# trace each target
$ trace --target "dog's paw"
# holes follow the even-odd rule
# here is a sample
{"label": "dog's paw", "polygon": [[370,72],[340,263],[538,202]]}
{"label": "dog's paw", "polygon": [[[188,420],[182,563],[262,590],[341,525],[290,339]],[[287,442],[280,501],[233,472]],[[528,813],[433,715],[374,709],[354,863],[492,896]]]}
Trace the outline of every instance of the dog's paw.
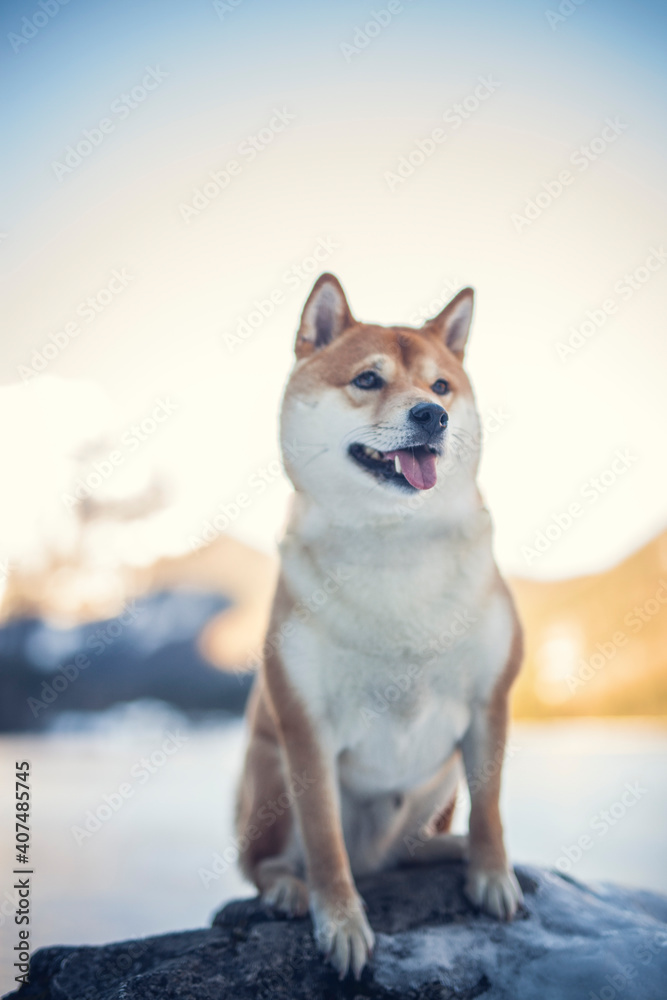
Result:
{"label": "dog's paw", "polygon": [[465,889],[466,896],[474,905],[500,920],[512,920],[518,908],[523,902],[523,896],[522,891],[514,874],[510,869],[491,869],[471,868],[468,873]]}
{"label": "dog's paw", "polygon": [[311,896],[311,910],[314,926],[315,937],[318,948],[334,966],[342,980],[350,969],[358,981],[364,967],[372,953],[375,941],[374,936],[366,917],[360,897],[355,893],[344,902],[329,901],[320,894],[314,892]]}
{"label": "dog's paw", "polygon": [[304,881],[290,874],[284,874],[277,877],[269,889],[264,892],[262,897],[265,902],[281,912],[293,917],[304,916],[309,910],[309,896],[308,889]]}

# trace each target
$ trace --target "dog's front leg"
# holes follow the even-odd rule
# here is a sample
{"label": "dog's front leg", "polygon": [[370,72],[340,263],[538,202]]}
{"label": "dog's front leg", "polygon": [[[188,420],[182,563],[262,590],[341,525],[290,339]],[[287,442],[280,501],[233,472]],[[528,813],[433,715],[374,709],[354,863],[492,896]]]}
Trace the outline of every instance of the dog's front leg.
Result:
{"label": "dog's front leg", "polygon": [[303,842],[310,895],[310,907],[318,948],[326,954],[342,979],[350,968],[358,979],[374,945],[374,936],[366,917],[363,905],[355,887],[343,835],[340,813],[335,757],[328,747],[326,737],[318,734],[304,712],[292,705],[289,720],[281,719],[281,736],[290,771],[296,774],[307,772],[315,780],[295,802]]}
{"label": "dog's front leg", "polygon": [[499,804],[501,769],[505,746],[507,723],[507,699],[504,695],[493,698],[492,703],[473,707],[472,721],[461,743],[471,802],[469,829],[469,865],[465,892],[474,904],[499,919],[512,919],[523,899],[521,889],[508,862],[504,844]]}

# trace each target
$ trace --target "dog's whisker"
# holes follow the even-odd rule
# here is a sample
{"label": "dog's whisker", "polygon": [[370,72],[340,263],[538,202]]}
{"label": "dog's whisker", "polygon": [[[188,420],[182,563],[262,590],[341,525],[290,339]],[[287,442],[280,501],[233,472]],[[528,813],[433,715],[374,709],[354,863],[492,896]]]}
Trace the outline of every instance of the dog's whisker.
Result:
{"label": "dog's whisker", "polygon": [[307,468],[310,464],[312,462],[326,453],[330,450],[328,446],[323,445],[320,450],[312,455],[307,461],[303,463],[302,468]]}

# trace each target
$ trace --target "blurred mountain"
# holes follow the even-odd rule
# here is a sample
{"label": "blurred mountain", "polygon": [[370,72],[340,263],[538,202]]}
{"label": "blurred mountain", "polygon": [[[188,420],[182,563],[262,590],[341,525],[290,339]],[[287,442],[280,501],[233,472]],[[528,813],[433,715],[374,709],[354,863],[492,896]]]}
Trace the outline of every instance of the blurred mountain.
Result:
{"label": "blurred mountain", "polygon": [[49,727],[61,712],[98,712],[120,703],[156,698],[188,713],[242,712],[254,674],[248,670],[250,654],[263,639],[275,576],[276,562],[230,537],[222,535],[202,548],[139,567],[123,565],[103,572],[85,560],[51,554],[44,566],[12,567],[5,590],[0,629],[0,732]]}
{"label": "blurred mountain", "polygon": [[57,628],[43,620],[31,618],[15,619],[0,629],[0,731],[37,730],[51,726],[62,712],[100,712],[115,705],[141,700],[158,700],[194,716],[214,712],[239,713],[243,711],[253,675],[248,673],[236,674],[215,669],[200,653],[196,643],[204,625],[227,604],[224,598],[212,593],[181,589],[154,593],[136,600],[128,600],[119,614],[111,619],[82,623],[69,628]]}
{"label": "blurred mountain", "polygon": [[[198,549],[138,567],[124,565],[98,582],[95,567],[52,559],[42,572],[14,570],[9,576],[0,637],[0,729],[40,728],[62,710],[99,710],[124,701],[155,697],[186,711],[223,710],[242,711],[264,638],[277,571],[277,561],[224,534]],[[516,717],[594,715],[667,714],[667,530],[616,566],[594,575],[558,581],[510,580],[526,635],[526,658],[514,692],[513,710]],[[62,688],[50,702],[44,700],[58,683]],[[75,670],[80,655],[88,664]]]}
{"label": "blurred mountain", "polygon": [[230,536],[221,534],[212,542],[184,555],[160,559],[151,566],[135,571],[131,582],[132,590],[143,593],[172,586],[192,585],[223,595],[229,599],[231,606],[207,622],[203,628],[198,643],[199,649],[205,658],[220,668],[238,670],[256,659],[256,650],[262,646],[278,571],[278,561],[250,547]]}
{"label": "blurred mountain", "polygon": [[[607,570],[584,577],[548,582],[517,578],[509,580],[525,630],[527,655],[515,689],[512,708],[516,717],[538,717],[572,715],[667,715],[667,530],[620,563]],[[278,563],[231,540],[226,540],[222,559],[222,537],[206,549],[187,557],[193,571],[210,573],[207,579],[227,588],[235,587],[239,608],[230,614],[222,612],[205,627],[199,648],[218,666],[243,665],[261,649]],[[169,573],[178,573],[178,560],[169,564]]]}
{"label": "blurred mountain", "polygon": [[606,571],[583,577],[552,582],[518,579],[510,581],[525,629],[526,659],[515,688],[513,707],[515,716],[667,714],[667,530],[620,563]]}

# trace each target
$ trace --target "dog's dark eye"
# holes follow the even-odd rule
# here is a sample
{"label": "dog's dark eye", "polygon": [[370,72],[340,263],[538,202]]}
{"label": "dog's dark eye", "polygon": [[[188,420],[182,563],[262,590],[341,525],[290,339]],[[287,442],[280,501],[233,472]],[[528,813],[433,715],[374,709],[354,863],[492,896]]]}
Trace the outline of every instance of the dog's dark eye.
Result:
{"label": "dog's dark eye", "polygon": [[353,380],[352,384],[359,388],[366,390],[379,389],[385,384],[382,379],[376,372],[369,370],[361,373]]}
{"label": "dog's dark eye", "polygon": [[450,385],[446,380],[442,379],[438,379],[431,387],[432,391],[440,395],[447,395],[450,391]]}

